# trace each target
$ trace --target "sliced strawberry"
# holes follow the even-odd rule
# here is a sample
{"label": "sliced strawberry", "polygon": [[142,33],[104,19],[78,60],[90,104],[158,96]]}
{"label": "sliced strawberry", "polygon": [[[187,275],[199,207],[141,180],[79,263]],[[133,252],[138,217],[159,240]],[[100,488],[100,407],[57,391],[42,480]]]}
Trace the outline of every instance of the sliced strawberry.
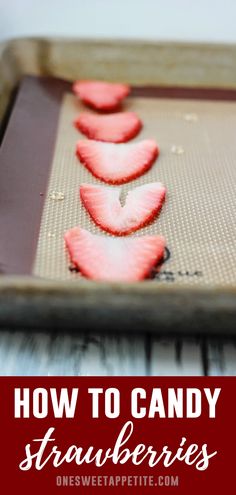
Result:
{"label": "sliced strawberry", "polygon": [[94,280],[113,281],[134,281],[141,280],[149,276],[152,269],[164,256],[165,241],[162,236],[149,236],[126,238],[114,238],[105,236],[93,235],[89,231],[76,227],[67,231],[65,235],[65,241],[72,261],[86,277]]}
{"label": "sliced strawberry", "polygon": [[76,152],[77,155],[80,160],[95,177],[107,183],[114,184],[120,184],[128,182],[140,176],[150,168],[159,154],[159,148],[154,140],[144,140],[137,143],[127,144],[121,144],[101,143],[91,140],[83,140],[78,142]]}
{"label": "sliced strawberry", "polygon": [[80,114],[79,118],[75,122],[75,126],[90,139],[101,141],[116,143],[122,143],[128,141],[137,135],[143,125],[137,115],[133,112],[120,112],[107,115],[97,115],[85,112]]}
{"label": "sliced strawberry", "polygon": [[86,104],[97,110],[102,111],[112,111],[117,109],[120,105],[122,100],[128,95],[130,91],[130,87],[125,84],[112,83],[97,81],[88,81],[76,81],[73,85],[73,90],[76,95]]}
{"label": "sliced strawberry", "polygon": [[126,235],[148,224],[157,214],[160,210],[165,197],[166,189],[161,183],[156,182],[143,185],[128,192],[124,206],[121,205],[120,200],[121,189],[103,186],[88,184],[82,184],[80,187],[80,194],[82,202],[95,223],[100,226],[103,230],[115,235]]}

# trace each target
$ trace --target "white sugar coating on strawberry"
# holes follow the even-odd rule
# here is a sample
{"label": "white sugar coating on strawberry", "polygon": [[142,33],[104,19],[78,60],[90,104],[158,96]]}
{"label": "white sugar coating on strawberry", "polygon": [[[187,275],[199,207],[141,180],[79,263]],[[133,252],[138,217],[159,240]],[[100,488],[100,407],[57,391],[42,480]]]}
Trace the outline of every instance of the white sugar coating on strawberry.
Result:
{"label": "white sugar coating on strawberry", "polygon": [[76,128],[87,137],[94,140],[115,143],[120,143],[127,142],[138,134],[142,127],[142,123],[138,116],[133,112],[119,112],[106,115],[97,115],[83,111],[74,123]]}
{"label": "white sugar coating on strawberry", "polygon": [[76,96],[80,98],[84,103],[99,111],[111,111],[117,109],[120,105],[123,99],[130,93],[130,89],[129,85],[125,84],[117,83],[113,83],[98,81],[92,81],[83,80],[77,81],[73,84],[73,90]]}
{"label": "white sugar coating on strawberry", "polygon": [[164,257],[165,239],[161,236],[147,236],[128,238],[115,238],[92,234],[86,230],[78,227],[66,231],[65,240],[72,261],[85,276],[93,280],[106,281],[120,281],[129,282],[138,281],[146,278],[150,275],[152,268]]}
{"label": "white sugar coating on strawberry", "polygon": [[78,142],[76,152],[77,155],[80,160],[96,178],[110,184],[120,184],[128,182],[140,176],[151,168],[159,153],[159,148],[154,140],[149,139],[135,143],[123,144],[103,143],[91,140],[82,140]]}
{"label": "white sugar coating on strawberry", "polygon": [[143,185],[136,188],[128,192],[124,206],[122,206],[120,200],[121,188],[88,184],[82,184],[80,187],[80,196],[84,206],[90,215],[94,222],[104,230],[115,235],[126,235],[150,223],[159,212],[165,199],[166,189],[161,183],[157,182]]}

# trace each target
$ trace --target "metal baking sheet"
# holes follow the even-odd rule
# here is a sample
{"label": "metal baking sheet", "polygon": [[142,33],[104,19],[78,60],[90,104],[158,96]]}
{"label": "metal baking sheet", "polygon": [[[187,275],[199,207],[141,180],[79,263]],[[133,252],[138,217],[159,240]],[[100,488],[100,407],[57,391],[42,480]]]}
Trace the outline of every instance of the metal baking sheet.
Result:
{"label": "metal baking sheet", "polygon": [[[150,280],[135,284],[107,284],[90,282],[68,269],[69,261],[64,248],[63,233],[67,228],[79,224],[95,233],[101,232],[91,221],[80,204],[78,196],[78,183],[96,181],[76,159],[74,152],[76,141],[82,138],[70,123],[82,108],[70,92],[70,83],[52,78],[27,78],[23,82],[14,106],[2,146],[3,163],[10,166],[1,168],[2,184],[2,198],[1,221],[4,242],[1,246],[1,260],[0,325],[10,321],[12,325],[63,326],[74,328],[96,328],[98,319],[102,331],[115,326],[117,330],[171,332],[176,333],[209,332],[218,333],[226,330],[232,334],[235,329],[235,204],[233,186],[235,179],[234,159],[236,152],[233,133],[236,117],[235,90],[184,88],[135,87],[124,107],[138,112],[144,122],[144,128],[136,140],[148,137],[155,137],[161,149],[160,157],[149,173],[123,187],[124,192],[144,181],[161,180],[168,189],[167,201],[157,221],[134,235],[141,235],[147,232],[164,234],[167,240],[170,257]],[[65,194],[63,202],[52,201],[49,192],[53,190],[59,190]],[[18,116],[18,126],[11,128],[15,112],[19,110],[19,99],[21,99],[21,112]],[[33,133],[34,146],[28,157],[31,129]],[[173,153],[173,146],[181,147],[182,153]],[[15,314],[10,316],[10,302],[14,305]],[[17,188],[12,179],[17,170]],[[6,199],[15,207],[7,208],[4,194]],[[18,204],[17,222],[13,211]],[[37,178],[32,189],[32,176]],[[29,196],[34,207],[29,209]],[[19,280],[14,275],[22,275]],[[15,223],[12,229],[13,216]]]}

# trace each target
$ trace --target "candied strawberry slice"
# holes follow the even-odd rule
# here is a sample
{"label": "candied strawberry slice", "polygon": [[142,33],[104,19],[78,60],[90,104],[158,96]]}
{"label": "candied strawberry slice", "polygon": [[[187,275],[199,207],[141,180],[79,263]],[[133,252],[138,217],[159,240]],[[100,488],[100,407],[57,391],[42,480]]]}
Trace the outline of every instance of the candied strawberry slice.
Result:
{"label": "candied strawberry slice", "polygon": [[77,155],[80,160],[95,177],[107,183],[114,184],[120,184],[128,182],[140,176],[150,168],[159,154],[159,148],[154,140],[144,140],[136,143],[122,144],[101,143],[91,140],[83,140],[78,142],[76,152]]}
{"label": "candied strawberry slice", "polygon": [[122,143],[128,141],[137,135],[141,128],[142,124],[138,116],[133,112],[119,112],[106,115],[97,115],[83,111],[75,122],[75,127],[77,128],[90,139],[101,141],[116,143]]}
{"label": "candied strawberry slice", "polygon": [[94,280],[111,281],[122,281],[129,282],[141,280],[149,276],[152,269],[164,256],[165,241],[162,236],[148,236],[125,238],[116,238],[105,236],[95,235],[82,228],[76,227],[67,231],[65,235],[65,241],[72,261],[86,277]]}
{"label": "candied strawberry slice", "polygon": [[85,207],[95,223],[100,226],[103,230],[115,235],[126,235],[146,225],[157,215],[161,208],[165,197],[166,189],[161,183],[156,182],[143,185],[136,188],[128,192],[124,206],[121,205],[120,200],[121,189],[112,187],[103,186],[88,184],[82,184],[80,187],[80,196]]}
{"label": "candied strawberry slice", "polygon": [[76,81],[73,85],[73,90],[76,96],[78,96],[84,103],[93,108],[100,111],[112,111],[118,109],[123,99],[128,95],[130,91],[130,87],[126,84],[117,83],[113,83],[98,81],[83,81]]}

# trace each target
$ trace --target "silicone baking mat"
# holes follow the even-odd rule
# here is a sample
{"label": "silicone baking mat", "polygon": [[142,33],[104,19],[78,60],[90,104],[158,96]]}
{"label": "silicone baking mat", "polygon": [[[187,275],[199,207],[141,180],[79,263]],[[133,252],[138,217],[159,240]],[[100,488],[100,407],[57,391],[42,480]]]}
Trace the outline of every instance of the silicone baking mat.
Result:
{"label": "silicone baking mat", "polygon": [[[191,94],[175,98],[164,95],[146,96],[144,90],[139,97],[136,90],[126,101],[123,109],[137,112],[144,124],[143,129],[133,142],[146,138],[154,138],[160,146],[160,155],[151,170],[138,179],[122,186],[123,197],[131,189],[139,185],[154,181],[161,181],[167,188],[166,201],[159,216],[153,223],[132,235],[138,236],[148,234],[161,234],[165,236],[168,248],[169,258],[156,272],[150,283],[166,284],[170,282],[182,286],[186,283],[200,286],[213,285],[225,287],[235,285],[236,250],[235,245],[236,219],[235,189],[236,177],[236,142],[235,138],[236,118],[236,102],[204,99],[193,99]],[[74,154],[77,141],[84,138],[73,126],[73,121],[84,108],[69,91],[67,84],[60,105],[55,144],[49,177],[43,196],[42,215],[32,273],[40,277],[59,280],[84,280],[79,274],[71,270],[70,262],[64,245],[63,234],[68,228],[78,225],[96,234],[105,235],[93,222],[81,204],[79,197],[79,184],[84,183],[104,184],[94,178],[78,160]]]}

